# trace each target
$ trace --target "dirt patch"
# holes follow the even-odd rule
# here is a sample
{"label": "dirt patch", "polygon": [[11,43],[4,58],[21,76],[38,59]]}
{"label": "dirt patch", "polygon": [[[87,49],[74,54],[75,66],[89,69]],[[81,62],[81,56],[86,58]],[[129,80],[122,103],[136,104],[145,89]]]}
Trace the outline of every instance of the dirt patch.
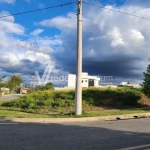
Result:
{"label": "dirt patch", "polygon": [[150,107],[150,97],[149,99],[146,95],[142,94],[141,101],[140,99],[139,103],[144,106]]}

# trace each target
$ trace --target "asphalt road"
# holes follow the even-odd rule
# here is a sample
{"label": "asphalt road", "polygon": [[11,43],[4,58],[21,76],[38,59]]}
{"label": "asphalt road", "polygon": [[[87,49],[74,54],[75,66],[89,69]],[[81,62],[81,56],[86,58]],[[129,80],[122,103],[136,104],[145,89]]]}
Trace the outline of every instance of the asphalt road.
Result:
{"label": "asphalt road", "polygon": [[10,121],[0,122],[0,150],[117,150],[115,149],[122,150],[150,150],[150,118],[145,119],[124,120],[116,121],[108,121],[86,122],[70,123],[54,124],[22,123],[15,123]]}
{"label": "asphalt road", "polygon": [[21,94],[12,94],[8,95],[3,95],[2,97],[2,101],[5,101],[14,100],[20,97],[21,96],[23,95]]}

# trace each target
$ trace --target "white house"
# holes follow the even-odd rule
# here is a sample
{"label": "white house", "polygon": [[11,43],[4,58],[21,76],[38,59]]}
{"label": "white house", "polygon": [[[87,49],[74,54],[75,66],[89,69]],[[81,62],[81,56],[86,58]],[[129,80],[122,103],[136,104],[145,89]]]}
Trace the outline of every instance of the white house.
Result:
{"label": "white house", "polygon": [[[82,87],[98,87],[99,85],[100,78],[99,78],[96,76],[89,76],[88,73],[82,73]],[[69,74],[68,77],[68,87],[73,88],[75,87],[76,83],[76,75],[74,74]]]}
{"label": "white house", "polygon": [[135,82],[121,82],[120,85],[125,86],[136,88],[141,88],[141,85],[139,83]]}
{"label": "white house", "polygon": [[120,85],[124,85],[122,86],[128,85],[128,82],[121,82]]}

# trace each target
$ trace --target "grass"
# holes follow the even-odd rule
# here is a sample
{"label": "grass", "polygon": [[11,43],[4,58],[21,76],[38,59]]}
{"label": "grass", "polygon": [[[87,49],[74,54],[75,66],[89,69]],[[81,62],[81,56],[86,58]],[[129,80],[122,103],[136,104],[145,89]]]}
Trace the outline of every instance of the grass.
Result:
{"label": "grass", "polygon": [[[61,112],[57,114],[44,114],[32,113],[28,113],[17,110],[9,109],[11,108],[0,107],[0,118],[71,118],[71,117],[75,118],[76,116],[72,113],[63,113]],[[83,111],[83,112],[82,116],[79,117],[92,117],[101,116],[118,115],[130,114],[139,113],[149,113],[150,111],[150,109],[134,109],[130,110],[132,109],[122,110],[115,109],[113,110],[109,110],[93,111]]]}
{"label": "grass", "polygon": [[48,115],[37,114],[31,113],[27,113],[15,110],[12,110],[4,107],[0,107],[0,118],[50,118],[50,116]]}
{"label": "grass", "polygon": [[85,116],[93,117],[98,116],[102,116],[117,115],[123,115],[127,114],[142,113],[150,113],[150,108],[148,111],[147,109],[133,110],[128,109],[126,110],[114,110],[110,111],[106,110],[107,111],[102,111],[88,112],[85,113]]}
{"label": "grass", "polygon": [[[74,106],[75,92],[76,91],[70,90],[63,90],[59,91],[40,91],[29,94],[17,99],[18,100],[7,102],[2,104],[2,106],[7,107],[11,107],[20,108],[24,110],[35,110],[43,108],[51,109],[56,108],[61,108],[65,107]],[[113,89],[109,88],[105,89],[99,88],[90,88],[86,89],[83,89],[83,100],[84,104],[91,105],[97,107],[109,107],[118,108],[122,106],[130,106],[130,107],[138,105],[138,101],[140,100],[141,96],[141,92],[134,89],[124,88]]]}
{"label": "grass", "polygon": [[[71,117],[76,117],[73,112],[74,112],[74,107],[75,91],[71,90],[64,90],[58,91],[50,90],[46,90],[44,91],[38,91],[30,94],[24,95],[24,96],[17,99],[17,100],[0,103],[0,117],[15,118],[55,118],[60,117],[58,118]],[[141,91],[135,89],[127,88],[121,88],[115,89],[107,88],[89,88],[87,89],[83,89],[83,113],[81,117],[101,116],[116,115],[130,114],[137,113],[141,113],[150,112],[150,110],[144,108],[148,106],[143,102],[142,95]],[[149,104],[149,99],[147,101]]]}

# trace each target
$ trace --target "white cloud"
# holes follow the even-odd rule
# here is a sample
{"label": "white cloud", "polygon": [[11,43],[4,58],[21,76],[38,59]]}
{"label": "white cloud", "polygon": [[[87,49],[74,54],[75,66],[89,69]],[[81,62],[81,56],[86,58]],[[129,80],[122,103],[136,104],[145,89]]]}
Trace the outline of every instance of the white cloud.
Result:
{"label": "white cloud", "polygon": [[114,40],[111,42],[111,46],[114,47],[120,45],[124,45],[124,43],[122,39],[121,38],[117,38],[119,39]]}
{"label": "white cloud", "polygon": [[62,41],[57,37],[51,38],[47,37],[41,38],[40,37],[36,39],[40,44],[42,46],[56,45],[61,45],[62,43]]}
{"label": "white cloud", "polygon": [[110,37],[112,39],[111,46],[115,46],[113,47],[120,45],[125,45],[124,41],[123,40],[120,32],[118,28],[116,28],[112,29],[109,33],[108,31],[108,37]]}
{"label": "white cloud", "polygon": [[[13,16],[7,16],[9,17],[5,17],[1,19],[0,20],[0,33],[1,37],[0,38],[3,40],[4,35],[8,34],[12,34],[23,35],[25,31],[25,28],[19,24],[15,23],[15,20]],[[0,16],[10,15],[10,13],[6,11],[2,11],[1,13],[0,11]],[[2,36],[3,34],[3,38]]]}
{"label": "white cloud", "polygon": [[36,36],[40,34],[45,30],[41,29],[37,28],[39,29],[37,29],[32,32],[31,31],[31,35]]}
{"label": "white cloud", "polygon": [[0,0],[0,3],[5,3],[12,4],[17,0]]}
{"label": "white cloud", "polygon": [[0,31],[3,32],[7,33],[11,33],[19,35],[23,35],[24,33],[24,27],[20,25],[15,23],[2,20],[0,20]]}
{"label": "white cloud", "polygon": [[[31,69],[33,72],[34,74],[35,69],[37,69],[37,66],[33,66],[36,68],[30,68],[32,66],[27,66],[30,64],[26,63],[26,60],[31,62],[29,63],[32,64],[30,63],[35,64],[33,63],[38,62],[44,66],[48,63],[52,65],[53,66],[55,66],[54,60],[53,62],[51,58],[49,55],[42,53],[30,51],[25,51],[27,52],[21,53],[21,52],[17,54],[16,52],[15,54],[12,52],[8,52],[4,55],[0,57],[0,67],[3,68],[9,68],[12,72],[13,70],[11,69],[19,66],[23,66],[22,65],[27,68],[29,69],[25,69],[28,71]],[[23,70],[25,68],[19,68]],[[20,71],[21,73],[21,70],[18,70],[18,72]],[[40,69],[39,67],[38,69]]]}
{"label": "white cloud", "polygon": [[[9,47],[10,49],[14,48],[15,42],[16,44],[17,39],[12,36],[23,36],[25,32],[25,28],[19,24],[17,24],[13,21],[15,21],[13,16],[8,16],[10,17],[7,17],[3,19],[0,20],[0,46],[1,50],[8,50]],[[10,14],[7,12],[1,12],[0,15],[6,14]]]}
{"label": "white cloud", "polygon": [[[13,16],[11,16],[7,18],[7,17],[2,20],[0,20],[0,41],[1,39],[0,46],[1,50],[8,51],[14,51],[12,52],[21,51],[34,51],[38,52],[49,53],[53,52],[53,48],[51,48],[62,44],[62,41],[56,36],[51,38],[51,37],[41,37],[38,35],[44,31],[45,30],[39,29],[35,29],[28,38],[26,34],[25,33],[26,29],[22,26],[20,24],[16,24]],[[18,37],[15,36],[23,36],[27,39],[23,40],[22,40]],[[1,12],[0,15],[10,14],[9,13],[9,12]]]}
{"label": "white cloud", "polygon": [[8,17],[4,17],[0,19],[2,20],[12,22],[14,22],[14,17],[13,16],[7,16],[10,15],[10,13],[6,11],[2,11],[1,13],[0,11],[0,17],[5,16],[6,16]]}
{"label": "white cloud", "polygon": [[[34,66],[36,70],[41,69],[41,65],[45,66],[45,62],[46,64],[48,62],[54,66],[55,66],[55,61],[52,61],[51,58],[50,54],[54,51],[53,47],[61,45],[61,41],[57,36],[53,37],[41,37],[38,35],[44,31],[41,29],[37,29],[35,30],[29,35],[26,34],[26,29],[21,25],[17,23],[15,23],[15,20],[13,16],[9,16],[0,20],[0,50],[1,48],[0,55],[0,68],[1,68],[3,72],[7,70],[7,72],[22,72],[23,74],[23,71],[30,72],[34,72],[33,68]],[[0,13],[1,16],[9,14],[9,12],[4,12],[4,11]],[[32,67],[32,69],[29,68]]]}
{"label": "white cloud", "polygon": [[52,19],[42,20],[44,21],[39,22],[38,25],[41,25],[47,27],[55,27],[61,29],[65,28],[65,29],[67,28],[72,29],[76,28],[76,15],[73,13],[68,13],[67,17],[63,16],[59,16]]}
{"label": "white cloud", "polygon": [[[150,45],[149,38],[150,30],[146,30],[149,28],[149,21],[134,17],[122,14],[108,10],[86,5],[86,9],[84,6],[83,8],[83,60],[84,66],[86,70],[90,70],[92,73],[97,71],[103,73],[107,72],[115,74],[123,72],[119,70],[124,68],[127,76],[133,75],[133,71],[130,71],[133,69],[135,74],[142,73],[146,67],[147,61],[150,57],[149,49]],[[60,63],[62,63],[61,67],[74,71],[75,68],[67,67],[66,68],[67,64],[73,64],[72,67],[76,66],[75,65],[76,47],[76,14],[72,13],[69,13],[65,16],[58,16],[51,19],[44,20],[36,24],[41,26],[50,27],[55,27],[61,30],[60,37],[62,41],[62,48],[55,52],[55,59]],[[150,18],[150,9],[136,4],[132,5],[127,4],[121,7],[109,6],[105,7],[137,15],[138,16],[142,16],[146,18]],[[108,62],[110,67],[115,61],[117,62],[114,66],[118,68],[118,72],[111,68],[104,67]],[[105,65],[98,70],[93,68],[100,66],[95,64],[101,64]],[[138,64],[144,64],[141,68]],[[107,69],[111,71],[113,72],[106,71]],[[87,63],[91,61],[93,63]],[[113,62],[109,62],[112,60]]]}
{"label": "white cloud", "polygon": [[140,31],[135,30],[131,30],[132,34],[131,35],[131,39],[139,41],[140,40],[144,40],[144,37]]}

